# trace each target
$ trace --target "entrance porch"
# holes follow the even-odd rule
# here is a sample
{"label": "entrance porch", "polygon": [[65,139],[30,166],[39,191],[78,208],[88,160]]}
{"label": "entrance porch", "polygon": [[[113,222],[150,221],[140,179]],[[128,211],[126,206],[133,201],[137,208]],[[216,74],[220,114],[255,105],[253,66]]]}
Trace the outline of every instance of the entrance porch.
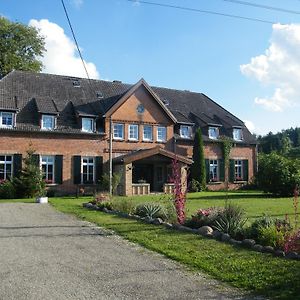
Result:
{"label": "entrance porch", "polygon": [[187,174],[188,166],[193,162],[187,158],[166,150],[159,147],[154,147],[156,148],[135,151],[126,155],[118,157],[113,160],[114,168],[114,172],[119,172],[123,175],[119,186],[118,193],[122,195],[141,195],[153,193],[172,193],[173,189],[172,176],[172,162],[175,158],[177,160],[181,171],[181,182],[183,190],[187,188]]}

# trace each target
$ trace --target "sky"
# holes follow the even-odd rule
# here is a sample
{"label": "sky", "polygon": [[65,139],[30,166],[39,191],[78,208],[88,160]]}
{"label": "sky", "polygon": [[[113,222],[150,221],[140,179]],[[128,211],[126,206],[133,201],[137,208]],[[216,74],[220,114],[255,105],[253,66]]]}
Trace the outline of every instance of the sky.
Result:
{"label": "sky", "polygon": [[[143,77],[150,85],[200,92],[205,94],[245,122],[251,132],[263,135],[271,131],[274,133],[292,127],[300,126],[300,0],[246,0],[242,1],[228,0],[147,0],[152,2],[195,9],[186,10],[146,4],[139,0],[134,1],[122,0],[64,0],[78,43],[91,78],[107,80],[118,80],[133,84]],[[38,28],[45,39],[47,51],[42,59],[44,65],[43,72],[47,73],[87,77],[81,62],[60,0],[0,0],[0,14],[12,21],[19,22]],[[208,13],[211,12],[253,18],[269,22],[253,21]],[[282,8],[286,12],[254,7],[256,5]],[[255,5],[243,5],[237,2],[247,2]]]}

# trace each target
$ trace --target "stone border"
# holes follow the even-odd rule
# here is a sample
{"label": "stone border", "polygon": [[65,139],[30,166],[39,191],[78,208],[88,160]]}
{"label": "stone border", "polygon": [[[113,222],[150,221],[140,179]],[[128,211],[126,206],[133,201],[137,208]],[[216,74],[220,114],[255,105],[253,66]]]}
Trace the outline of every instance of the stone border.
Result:
{"label": "stone border", "polygon": [[162,225],[168,229],[172,229],[177,230],[183,232],[187,232],[200,235],[204,237],[214,239],[218,241],[227,243],[236,246],[238,246],[262,253],[269,253],[276,257],[280,257],[288,259],[296,260],[300,260],[300,255],[296,252],[291,252],[285,253],[284,251],[275,249],[271,246],[264,246],[257,244],[255,240],[251,239],[245,239],[241,241],[236,240],[230,237],[230,235],[226,233],[223,233],[217,230],[212,231],[211,227],[207,226],[203,226],[199,229],[195,229],[178,224],[172,224],[164,221],[160,218],[153,218],[155,219],[148,218],[144,218],[137,215],[133,215],[122,212],[112,210],[108,210],[107,208],[100,209],[98,206],[91,203],[83,203],[83,207],[89,209],[100,211],[110,214],[116,215],[120,217],[138,220],[148,224],[158,225]]}

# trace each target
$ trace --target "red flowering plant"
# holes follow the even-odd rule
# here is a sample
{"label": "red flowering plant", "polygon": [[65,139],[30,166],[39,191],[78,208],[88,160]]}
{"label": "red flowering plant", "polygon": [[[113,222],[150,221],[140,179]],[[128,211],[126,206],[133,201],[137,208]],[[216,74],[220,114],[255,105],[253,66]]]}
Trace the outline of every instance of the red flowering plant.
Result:
{"label": "red flowering plant", "polygon": [[292,252],[292,251],[300,253],[300,230],[298,230],[298,231],[288,235],[286,235],[285,240],[284,246],[284,250],[287,254],[287,252]]}
{"label": "red flowering plant", "polygon": [[0,185],[6,183],[8,181],[5,179],[0,179]]}
{"label": "red flowering plant", "polygon": [[192,215],[191,219],[186,222],[186,225],[192,228],[199,228],[203,226],[211,226],[215,225],[215,222],[219,217],[223,210],[222,208],[210,207],[205,209],[200,209],[195,213],[197,214]]}

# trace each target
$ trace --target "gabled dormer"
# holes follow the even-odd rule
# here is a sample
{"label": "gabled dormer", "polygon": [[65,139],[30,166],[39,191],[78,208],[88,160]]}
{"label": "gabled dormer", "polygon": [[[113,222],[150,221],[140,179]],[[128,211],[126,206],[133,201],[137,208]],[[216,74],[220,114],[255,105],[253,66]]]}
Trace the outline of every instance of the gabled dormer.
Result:
{"label": "gabled dormer", "polygon": [[57,126],[57,120],[59,113],[56,105],[53,99],[50,98],[45,96],[45,97],[34,98],[36,105],[38,113],[39,118],[39,122],[41,130],[50,131],[55,130]]}
{"label": "gabled dormer", "polygon": [[240,126],[234,126],[232,129],[232,136],[234,141],[243,141],[243,134],[242,127]]}

